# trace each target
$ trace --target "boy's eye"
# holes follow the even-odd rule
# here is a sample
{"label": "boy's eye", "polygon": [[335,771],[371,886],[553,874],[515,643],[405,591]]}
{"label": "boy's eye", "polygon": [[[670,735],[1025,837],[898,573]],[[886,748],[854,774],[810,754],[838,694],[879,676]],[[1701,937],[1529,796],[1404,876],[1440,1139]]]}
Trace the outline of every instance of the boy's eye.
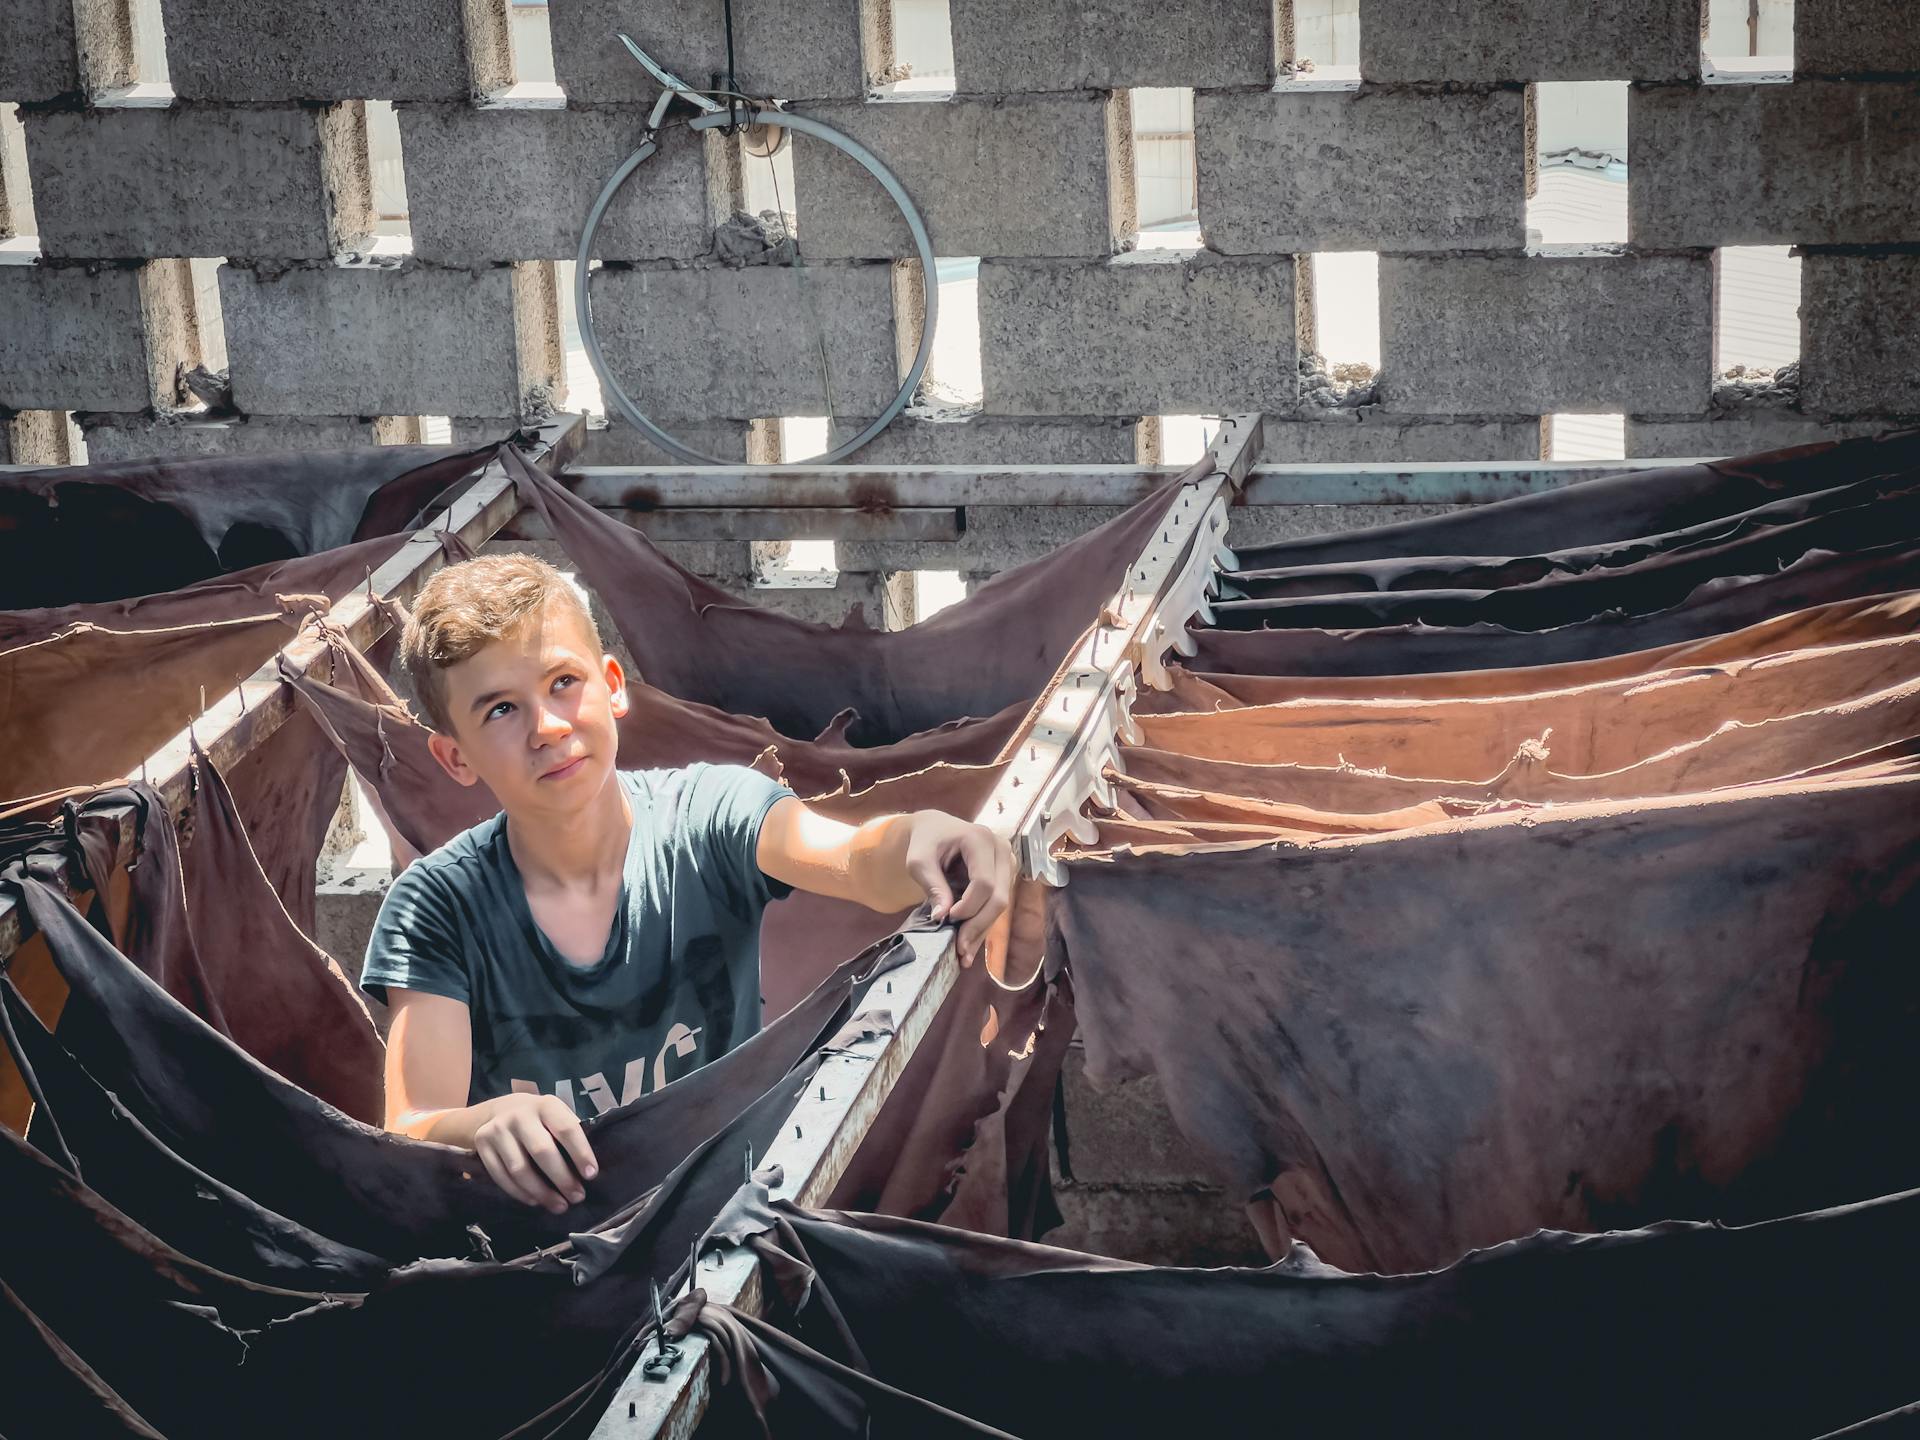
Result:
{"label": "boy's eye", "polygon": [[556,690],[562,687],[576,682],[576,677],[569,675],[562,675],[555,680],[554,687]]}
{"label": "boy's eye", "polygon": [[485,720],[491,720],[497,718],[510,711],[512,707],[511,702],[502,701],[498,703],[488,711]]}

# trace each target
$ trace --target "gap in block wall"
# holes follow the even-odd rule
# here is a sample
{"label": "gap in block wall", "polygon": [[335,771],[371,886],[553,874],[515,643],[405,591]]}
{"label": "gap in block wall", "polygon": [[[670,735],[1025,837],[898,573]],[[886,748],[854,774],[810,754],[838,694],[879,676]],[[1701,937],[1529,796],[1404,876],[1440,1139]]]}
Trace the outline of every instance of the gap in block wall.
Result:
{"label": "gap in block wall", "polygon": [[17,103],[0,103],[0,263],[30,264],[36,262],[41,252],[27,160],[25,130],[19,119]]}
{"label": "gap in block wall", "polygon": [[1724,247],[1715,253],[1715,376],[1736,379],[1765,378],[1798,361],[1801,353],[1800,295],[1802,260],[1787,246]]}
{"label": "gap in block wall", "polygon": [[1625,458],[1625,416],[1621,414],[1563,414],[1548,416],[1546,459],[1561,461],[1611,461]]}
{"label": "gap in block wall", "polygon": [[891,7],[892,64],[878,77],[873,92],[876,97],[899,100],[948,98],[955,93],[955,69],[949,0],[877,0]]}
{"label": "gap in block wall", "polygon": [[[1791,73],[1794,65],[1794,0],[1707,0],[1707,30],[1702,43],[1702,59],[1708,73],[1730,74],[1755,73]],[[1920,13],[1916,14],[1912,22],[1920,25]]]}
{"label": "gap in block wall", "polygon": [[[1360,0],[1291,0],[1293,30],[1294,74],[1319,80],[1359,80]],[[1288,0],[1282,0],[1283,10]]]}
{"label": "gap in block wall", "polygon": [[1317,349],[1337,387],[1370,383],[1378,374],[1381,363],[1379,269],[1377,252],[1317,252],[1312,258],[1314,322]]}
{"label": "gap in block wall", "polygon": [[1139,250],[1198,250],[1204,245],[1198,221],[1193,90],[1188,87],[1137,87],[1128,92],[1132,115],[1138,238]]}
{"label": "gap in block wall", "polygon": [[1537,194],[1527,201],[1526,218],[1529,242],[1535,245],[1623,243],[1628,239],[1628,84],[1623,81],[1538,83],[1535,88],[1538,117],[1537,159],[1539,169]]}

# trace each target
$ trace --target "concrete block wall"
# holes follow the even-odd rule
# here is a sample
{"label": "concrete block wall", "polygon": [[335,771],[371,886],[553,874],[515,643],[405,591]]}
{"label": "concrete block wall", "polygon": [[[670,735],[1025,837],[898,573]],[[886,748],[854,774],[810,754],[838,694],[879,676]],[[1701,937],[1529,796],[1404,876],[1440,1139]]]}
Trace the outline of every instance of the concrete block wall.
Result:
{"label": "concrete block wall", "polygon": [[[1908,0],[1797,0],[1795,76],[1766,81],[1702,74],[1699,0],[1362,0],[1358,84],[1295,76],[1289,0],[1205,0],[1178,12],[1140,0],[1080,6],[949,0],[956,93],[915,99],[881,83],[896,72],[887,0],[735,0],[739,84],[849,134],[889,164],[922,206],[941,256],[977,258],[983,400],[970,414],[921,407],[868,447],[873,463],[1122,462],[1155,455],[1156,415],[1263,411],[1269,461],[1402,461],[1536,458],[1546,414],[1624,412],[1632,448],[1738,450],[1852,433],[1920,415],[1913,337],[1920,325],[1920,25]],[[721,0],[637,9],[625,0],[550,0],[556,94],[517,99],[499,0],[162,0],[173,101],[161,109],[114,108],[107,86],[127,79],[103,0],[12,0],[0,57],[0,103],[18,102],[38,220],[39,264],[0,267],[0,413],[73,410],[106,454],[139,445],[199,451],[379,435],[378,416],[447,415],[500,426],[568,401],[555,351],[555,262],[570,258],[587,205],[642,131],[656,85],[613,38],[622,27],[695,84],[725,68]],[[796,142],[791,196],[805,263],[728,225],[746,190],[738,141],[673,128],[613,205],[590,284],[604,342],[621,381],[669,429],[715,455],[768,458],[763,433],[781,416],[870,416],[890,401],[917,337],[916,273],[905,228],[870,176],[837,151]],[[1630,85],[1630,240],[1608,249],[1528,250],[1529,86],[1573,79]],[[1798,392],[1750,397],[1715,386],[1716,250],[1762,243],[1801,250],[1803,349]],[[1193,86],[1199,252],[1137,251],[1130,89]],[[1378,251],[1383,367],[1373,394],[1337,406],[1301,379],[1315,331],[1309,257],[1331,251]],[[183,325],[154,264],[223,256],[219,288],[236,415],[182,423]],[[375,244],[363,104],[396,102],[412,249]],[[593,436],[592,462],[651,463],[660,455],[618,422]],[[1001,564],[975,527],[951,566],[980,574]]]}

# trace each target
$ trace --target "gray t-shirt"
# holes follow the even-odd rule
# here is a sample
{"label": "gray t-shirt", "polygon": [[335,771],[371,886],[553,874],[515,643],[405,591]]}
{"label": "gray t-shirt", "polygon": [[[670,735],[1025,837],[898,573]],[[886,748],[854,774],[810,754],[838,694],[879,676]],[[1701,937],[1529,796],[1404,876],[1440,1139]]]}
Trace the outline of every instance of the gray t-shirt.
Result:
{"label": "gray t-shirt", "polygon": [[760,1028],[759,937],[763,907],[791,890],[761,873],[755,856],[762,822],[773,805],[792,791],[742,766],[696,764],[683,769],[619,773],[635,817],[625,860],[622,899],[601,960],[586,968],[566,962],[533,920],[501,815],[473,827],[407,868],[394,882],[375,922],[361,984],[383,1002],[387,985],[456,998],[470,1007],[473,1042],[469,1105],[512,1092],[557,1094],[585,1119],[651,1092],[734,1048]]}

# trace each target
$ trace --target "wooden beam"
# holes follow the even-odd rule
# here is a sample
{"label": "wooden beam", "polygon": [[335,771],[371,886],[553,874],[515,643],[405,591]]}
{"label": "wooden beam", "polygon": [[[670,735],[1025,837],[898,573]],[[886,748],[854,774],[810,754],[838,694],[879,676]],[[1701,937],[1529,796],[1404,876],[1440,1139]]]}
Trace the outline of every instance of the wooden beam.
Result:
{"label": "wooden beam", "polygon": [[[1174,502],[1164,528],[1152,537],[1103,617],[1061,667],[1007,749],[1011,763],[976,818],[1012,842],[1027,875],[1045,873],[1031,863],[1093,794],[1114,737],[1131,722],[1125,711],[1142,660],[1160,644],[1157,634],[1184,628],[1216,549],[1226,498],[1246,478],[1261,435],[1258,415],[1226,420],[1210,451],[1213,472]],[[781,1165],[783,1178],[774,1195],[817,1206],[832,1192],[955,981],[958,968],[950,931],[908,936],[915,960],[882,978],[892,991],[868,995],[871,1006],[894,1010],[894,1033],[828,1058],[761,1163]],[[597,1440],[689,1440],[711,1400],[711,1355],[706,1340],[697,1334],[680,1341],[681,1358],[666,1379],[653,1383],[634,1365],[592,1435]],[[688,1284],[703,1289],[711,1301],[758,1313],[763,1302],[754,1252],[738,1247],[706,1257]]]}
{"label": "wooden beam", "polygon": [[[281,663],[300,675],[322,662],[328,647],[316,633],[303,632],[248,678],[211,702],[197,719],[154,752],[134,774],[144,773],[177,818],[186,814],[190,799],[190,759],[194,737],[212,761],[225,772],[275,733],[296,711],[292,687],[281,680]],[[516,512],[520,504],[504,465],[496,461],[488,465],[439,518],[412,534],[367,584],[332,606],[327,615],[360,650],[372,646],[389,628],[385,612],[369,599],[368,589],[389,601],[409,602],[446,559],[438,534],[449,529],[473,547],[492,537]],[[565,415],[540,428],[529,459],[551,473],[576,452],[586,432],[583,417]],[[10,955],[24,936],[24,918],[10,897],[0,896],[0,961]],[[130,857],[131,834],[124,836],[120,862]],[[63,877],[71,885],[79,877]]]}
{"label": "wooden beam", "polygon": [[[851,467],[730,466],[718,467],[572,467],[559,478],[575,494],[604,510],[641,513],[694,509],[786,509],[884,511],[981,506],[1127,506],[1139,501],[1185,467],[1120,465]],[[1626,461],[1609,463],[1528,461],[1472,464],[1361,465],[1272,465],[1251,467],[1241,498],[1248,505],[1470,504],[1531,494],[1630,471],[1701,462],[1682,459]]]}

